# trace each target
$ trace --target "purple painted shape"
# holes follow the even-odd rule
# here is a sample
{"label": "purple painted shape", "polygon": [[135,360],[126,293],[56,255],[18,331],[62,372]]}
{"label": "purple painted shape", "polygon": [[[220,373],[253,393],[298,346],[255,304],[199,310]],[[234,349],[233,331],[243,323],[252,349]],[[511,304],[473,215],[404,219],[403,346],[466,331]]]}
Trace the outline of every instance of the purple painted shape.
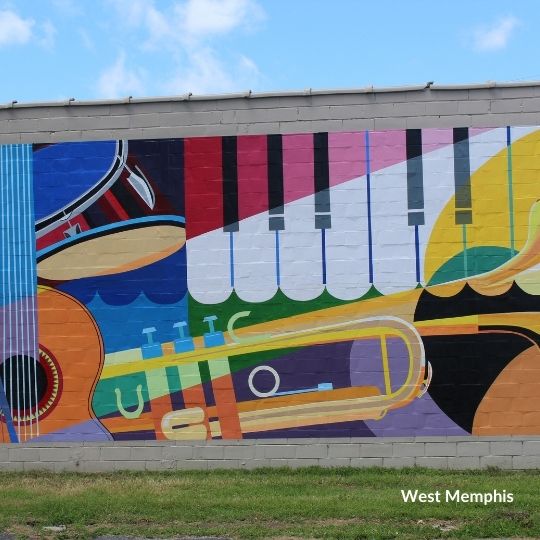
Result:
{"label": "purple painted shape", "polygon": [[[375,386],[379,389],[381,393],[385,393],[384,375],[380,342],[379,338],[374,340],[356,341],[352,345],[350,357],[351,386]],[[387,341],[387,352],[391,384],[393,390],[397,389],[405,382],[409,366],[408,355],[406,344],[399,338],[389,338]]]}
{"label": "purple painted shape", "polygon": [[296,428],[282,429],[270,431],[244,434],[243,439],[260,439],[283,438],[308,438],[333,437],[337,438],[346,437],[373,437],[374,435],[363,421],[354,421],[350,422],[343,422],[339,423],[315,425]]}
{"label": "purple painted shape", "polygon": [[35,358],[38,354],[37,331],[37,298],[34,295],[0,307],[0,363],[11,356],[19,354],[25,354]]}
{"label": "purple painted shape", "polygon": [[73,425],[62,430],[45,434],[31,439],[32,442],[96,442],[113,440],[111,436],[99,422],[95,420],[90,420],[85,422]]}
{"label": "purple painted shape", "polygon": [[[345,388],[350,387],[350,379],[349,362],[351,346],[351,341],[333,344],[313,346],[300,349],[294,352],[282,355],[276,358],[262,361],[247,368],[235,372],[234,357],[231,361],[231,370],[236,397],[238,402],[259,399],[249,390],[248,380],[250,373],[257,365],[264,365],[269,366],[276,370],[280,378],[279,392],[290,391],[316,387],[320,383],[332,383],[334,388]],[[263,392],[268,391],[274,386],[275,380],[274,376],[266,371],[260,371],[254,376],[253,384],[256,389]]]}
{"label": "purple painted shape", "polygon": [[445,415],[428,394],[425,395],[402,408],[389,411],[381,420],[370,420],[365,422],[367,426],[377,437],[418,436],[455,436],[470,435]]}

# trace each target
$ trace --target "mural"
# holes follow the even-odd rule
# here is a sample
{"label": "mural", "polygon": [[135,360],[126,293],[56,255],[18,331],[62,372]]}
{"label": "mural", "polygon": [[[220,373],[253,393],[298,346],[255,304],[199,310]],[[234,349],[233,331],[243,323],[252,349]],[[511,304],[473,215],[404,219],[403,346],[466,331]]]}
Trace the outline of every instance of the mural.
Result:
{"label": "mural", "polygon": [[310,437],[453,435],[540,435],[540,127],[509,127],[489,129],[467,128],[93,142],[0,146],[0,437],[3,442],[155,439],[168,440]]}

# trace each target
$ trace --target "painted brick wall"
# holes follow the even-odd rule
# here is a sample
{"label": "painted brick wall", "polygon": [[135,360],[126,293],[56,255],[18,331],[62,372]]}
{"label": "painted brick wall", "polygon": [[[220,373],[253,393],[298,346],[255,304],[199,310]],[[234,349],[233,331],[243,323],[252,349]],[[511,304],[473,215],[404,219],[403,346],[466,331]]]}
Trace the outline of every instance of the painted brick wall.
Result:
{"label": "painted brick wall", "polygon": [[174,99],[134,102],[13,105],[0,108],[2,235],[2,441],[0,469],[38,468],[87,470],[324,465],[530,468],[538,466],[540,372],[537,367],[536,186],[540,86],[519,84],[502,87],[464,87]]}

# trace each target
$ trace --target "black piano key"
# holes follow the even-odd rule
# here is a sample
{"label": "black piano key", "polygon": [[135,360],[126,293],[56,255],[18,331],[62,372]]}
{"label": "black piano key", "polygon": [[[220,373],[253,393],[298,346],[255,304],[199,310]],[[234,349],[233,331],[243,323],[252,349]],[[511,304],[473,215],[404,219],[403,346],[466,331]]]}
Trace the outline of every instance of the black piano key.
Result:
{"label": "black piano key", "polygon": [[229,232],[237,231],[239,218],[238,199],[238,177],[237,154],[237,138],[234,136],[226,136],[222,138],[222,168],[223,190],[223,215],[224,231]]}

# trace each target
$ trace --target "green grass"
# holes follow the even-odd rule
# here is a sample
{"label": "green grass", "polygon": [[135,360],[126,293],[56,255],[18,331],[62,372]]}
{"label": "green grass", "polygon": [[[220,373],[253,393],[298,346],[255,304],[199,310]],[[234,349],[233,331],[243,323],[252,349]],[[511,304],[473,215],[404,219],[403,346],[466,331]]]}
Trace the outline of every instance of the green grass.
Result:
{"label": "green grass", "polygon": [[[405,538],[409,539],[427,538],[540,537],[540,471],[522,472],[483,471],[457,472],[416,469],[391,470],[385,469],[261,469],[253,471],[198,471],[162,473],[121,473],[94,475],[84,474],[0,473],[0,530],[24,537],[86,538],[107,534],[120,534],[158,537],[189,536],[224,536],[234,538]],[[468,492],[508,491],[514,494],[515,502],[511,504],[406,504],[402,500],[399,489],[418,489],[425,491],[457,489]],[[67,526],[64,533],[47,533],[42,527],[61,524]]]}

